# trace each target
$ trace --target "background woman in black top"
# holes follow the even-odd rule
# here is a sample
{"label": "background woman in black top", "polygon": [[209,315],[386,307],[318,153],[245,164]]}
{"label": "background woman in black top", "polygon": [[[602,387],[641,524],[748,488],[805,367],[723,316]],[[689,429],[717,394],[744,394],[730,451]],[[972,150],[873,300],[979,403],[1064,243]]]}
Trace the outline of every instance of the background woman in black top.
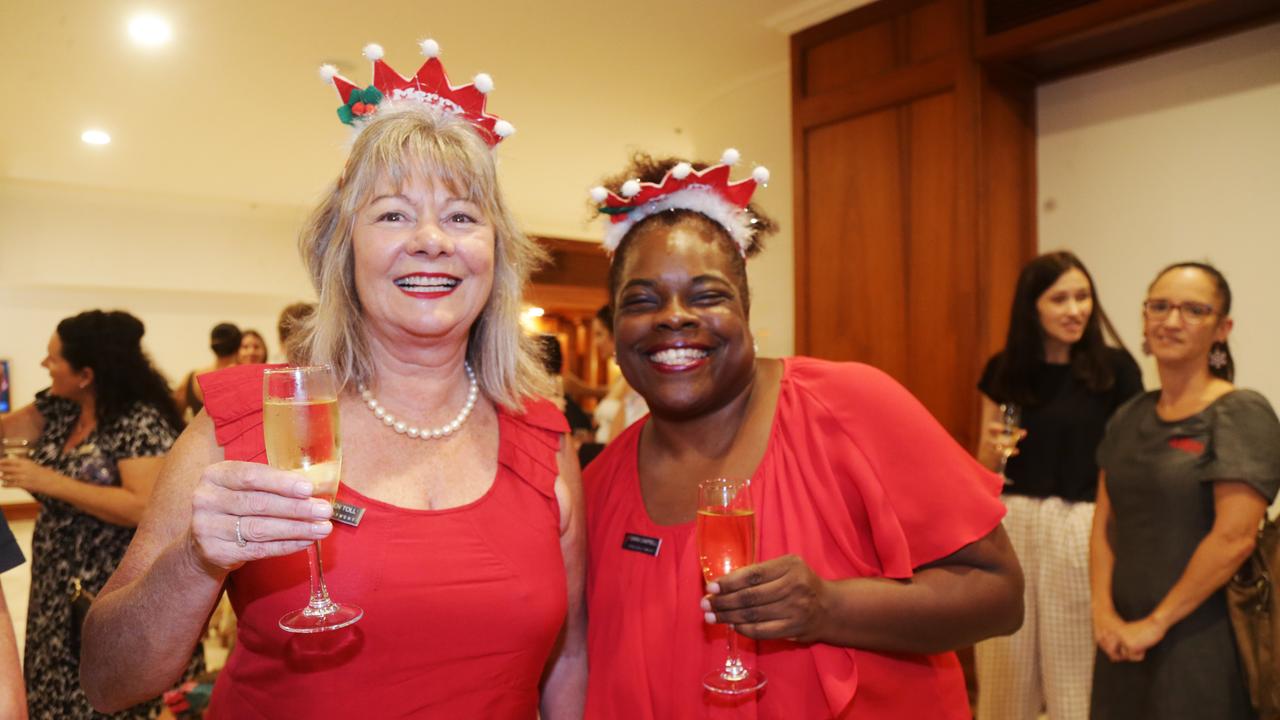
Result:
{"label": "background woman in black top", "polygon": [[1021,271],[1016,289],[1005,348],[989,360],[981,378],[984,435],[976,454],[991,469],[998,469],[1005,436],[1000,419],[999,404],[1017,404],[1024,433],[1006,467],[1005,526],[1024,568],[1026,617],[1021,630],[1011,636],[987,641],[976,646],[979,720],[1033,720],[1045,705],[1052,720],[1082,720],[1088,716],[1094,653],[1089,592],[1088,549],[1098,471],[1094,456],[1110,415],[1122,403],[1142,390],[1140,370],[1118,339],[1097,298],[1092,278],[1079,259],[1069,252],[1054,252],[1036,258]]}

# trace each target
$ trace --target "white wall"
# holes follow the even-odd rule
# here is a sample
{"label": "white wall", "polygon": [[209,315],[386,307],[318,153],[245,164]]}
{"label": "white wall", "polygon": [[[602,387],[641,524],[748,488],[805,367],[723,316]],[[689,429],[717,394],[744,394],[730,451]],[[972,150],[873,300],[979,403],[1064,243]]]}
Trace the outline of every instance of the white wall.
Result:
{"label": "white wall", "polygon": [[1274,313],[1280,308],[1280,284],[1276,280],[1280,259],[1280,23],[1040,87],[1038,95],[1039,242],[1042,251],[1064,248],[1077,252],[1096,278],[1101,299],[1130,350],[1142,361],[1147,387],[1159,386],[1151,360],[1141,358],[1140,304],[1155,273],[1170,262],[1208,259],[1224,272],[1233,289],[1236,326],[1231,338],[1239,385],[1256,388],[1280,405],[1280,335]]}
{"label": "white wall", "polygon": [[261,331],[275,352],[275,320],[284,304],[314,297],[297,257],[294,240],[304,216],[303,209],[254,206],[250,204],[109,191],[40,183],[0,180],[0,356],[11,360],[14,405],[25,404],[49,379],[39,364],[58,320],[89,308],[124,309],[143,319],[147,329],[143,342],[158,367],[176,384],[190,369],[211,364],[207,333],[216,322],[229,321]]}

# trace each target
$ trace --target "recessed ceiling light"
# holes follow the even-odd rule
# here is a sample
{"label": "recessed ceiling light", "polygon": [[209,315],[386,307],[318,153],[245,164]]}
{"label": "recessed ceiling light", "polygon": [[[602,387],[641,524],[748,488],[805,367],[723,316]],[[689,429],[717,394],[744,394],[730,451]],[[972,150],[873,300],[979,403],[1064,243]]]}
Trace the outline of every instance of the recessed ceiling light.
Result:
{"label": "recessed ceiling light", "polygon": [[130,36],[137,44],[148,47],[160,46],[170,41],[172,37],[172,30],[170,24],[164,19],[154,14],[141,14],[132,18],[128,24],[128,31]]}
{"label": "recessed ceiling light", "polygon": [[110,136],[106,131],[95,129],[90,129],[83,132],[81,136],[82,141],[88,144],[95,145],[105,145],[111,142]]}

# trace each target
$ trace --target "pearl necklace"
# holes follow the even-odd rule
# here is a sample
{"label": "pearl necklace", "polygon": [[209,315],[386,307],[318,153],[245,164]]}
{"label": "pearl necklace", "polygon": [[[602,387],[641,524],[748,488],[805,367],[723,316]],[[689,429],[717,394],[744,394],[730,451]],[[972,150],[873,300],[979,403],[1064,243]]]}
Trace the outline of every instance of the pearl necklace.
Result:
{"label": "pearl necklace", "polygon": [[366,405],[385,425],[410,438],[426,440],[444,438],[456,432],[467,420],[477,401],[479,393],[478,384],[474,373],[468,362],[463,364],[470,383],[467,399],[459,414],[450,422],[438,428],[430,429],[422,429],[408,424],[402,420],[398,420],[380,404],[369,390],[364,385],[358,385],[358,389]]}

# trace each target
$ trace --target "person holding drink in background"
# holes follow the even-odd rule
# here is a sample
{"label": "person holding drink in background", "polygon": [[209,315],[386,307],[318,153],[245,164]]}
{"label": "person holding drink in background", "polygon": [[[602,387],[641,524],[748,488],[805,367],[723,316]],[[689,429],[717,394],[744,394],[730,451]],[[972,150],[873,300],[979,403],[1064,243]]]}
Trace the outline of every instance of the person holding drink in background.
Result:
{"label": "person holding drink in background", "polygon": [[[7,452],[0,462],[0,484],[29,491],[40,504],[32,539],[31,586],[26,625],[24,664],[29,712],[32,718],[92,718],[95,714],[78,682],[79,628],[72,610],[70,590],[75,583],[89,593],[99,592],[120,564],[148,504],[165,455],[174,442],[181,424],[166,383],[142,349],[143,323],[127,312],[90,310],[60,321],[49,342],[43,365],[49,372],[51,387],[38,393],[34,402],[0,418],[0,432]],[[204,670],[202,647],[194,639],[174,655],[172,680],[192,677]],[[149,718],[159,711],[162,687],[119,706],[117,718]]]}
{"label": "person holding drink in background", "polygon": [[988,639],[975,648],[978,689],[978,720],[1034,720],[1045,706],[1051,720],[1082,720],[1088,716],[1094,649],[1089,601],[1088,546],[1097,482],[1095,454],[1108,420],[1117,407],[1142,390],[1140,370],[1119,339],[1099,301],[1091,275],[1079,259],[1068,251],[1045,253],[1024,266],[1017,281],[1004,348],[988,361],[978,385],[982,393],[982,426],[986,431],[976,452],[980,462],[1007,477],[1003,498],[1008,511],[1003,523],[1024,570],[1026,617],[1022,628],[1011,636]]}
{"label": "person holding drink in background", "polygon": [[[84,685],[97,707],[108,711],[168,685],[175,672],[174,659],[195,640],[224,583],[239,617],[237,643],[215,686],[207,718],[372,716],[377,717],[571,718],[580,716],[586,674],[578,474],[564,419],[544,397],[552,388],[531,340],[518,329],[522,288],[542,253],[515,225],[497,184],[493,148],[513,128],[483,110],[492,79],[480,74],[474,84],[452,89],[437,58],[439,46],[429,39],[420,45],[428,60],[411,80],[402,78],[381,60],[382,48],[368,45],[376,86],[361,90],[327,68],[344,101],[338,115],[359,128],[343,173],[301,234],[300,249],[319,297],[317,312],[303,321],[289,341],[290,359],[301,365],[332,367],[341,446],[337,517],[315,476],[263,466],[262,462],[306,467],[308,461],[279,462],[264,434],[264,367],[243,365],[203,378],[207,411],[185,432],[157,489],[155,505],[122,567],[95,604],[86,626]],[[322,538],[323,581],[336,604],[357,605],[364,615],[332,632],[285,632],[285,614],[298,609],[312,586],[303,550]],[[310,446],[338,450],[339,438],[307,431]]]}
{"label": "person holding drink in background", "polygon": [[721,164],[710,168],[638,155],[627,172],[591,193],[596,206],[611,218],[604,245],[612,254],[609,280],[617,358],[626,378],[648,403],[652,415],[627,429],[586,469],[584,480],[588,525],[589,683],[587,717],[647,720],[714,717],[805,718],[968,718],[966,690],[954,649],[1019,627],[1022,576],[1001,526],[1000,479],[977,464],[905,389],[873,367],[803,358],[757,358],[748,324],[750,299],[744,262],[774,225],[748,202],[768,171],[757,167],[748,180],[729,182],[736,151],[726,151]]}
{"label": "person holding drink in background", "polygon": [[1225,587],[1254,550],[1261,520],[1280,487],[1280,421],[1267,399],[1258,392],[1233,386],[1235,365],[1227,342],[1233,327],[1231,289],[1220,271],[1206,263],[1182,262],[1163,269],[1151,284],[1143,308],[1144,345],[1156,361],[1161,388],[1138,395],[1116,410],[1098,450],[1100,473],[1092,528],[1090,565],[1094,632],[1098,648],[1094,670],[1090,717],[1099,720],[1244,720],[1255,716],[1228,613]]}

